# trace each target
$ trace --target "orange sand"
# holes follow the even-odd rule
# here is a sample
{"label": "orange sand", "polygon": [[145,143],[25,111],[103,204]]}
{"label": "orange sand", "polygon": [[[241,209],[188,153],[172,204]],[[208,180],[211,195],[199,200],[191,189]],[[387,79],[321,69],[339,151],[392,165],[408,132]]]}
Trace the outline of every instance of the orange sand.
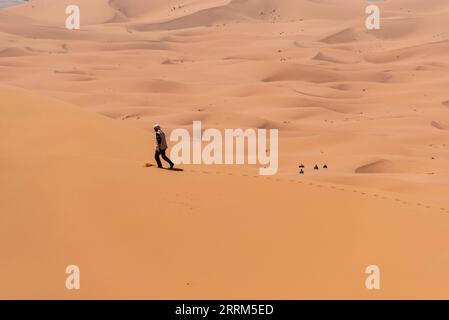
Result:
{"label": "orange sand", "polygon": [[[36,0],[31,3],[0,10],[0,254],[0,298],[449,298],[449,203],[447,192],[449,185],[449,50],[449,3],[445,0],[402,0],[382,2],[382,30],[369,32],[364,27],[366,1],[348,0],[307,1],[303,0],[111,0]],[[278,176],[260,177],[255,166],[183,166],[185,172],[171,172],[142,166],[152,158],[154,121],[162,124],[166,132],[179,127],[191,129],[192,120],[201,120],[206,128],[280,128],[280,166]],[[381,291],[366,291],[364,268],[372,263],[381,266]],[[82,29],[74,32],[64,28],[66,5],[80,4]],[[71,263],[81,266],[81,291],[65,290],[65,267]],[[306,175],[298,175],[298,164],[306,164]],[[311,167],[326,163],[330,169],[314,171]]]}

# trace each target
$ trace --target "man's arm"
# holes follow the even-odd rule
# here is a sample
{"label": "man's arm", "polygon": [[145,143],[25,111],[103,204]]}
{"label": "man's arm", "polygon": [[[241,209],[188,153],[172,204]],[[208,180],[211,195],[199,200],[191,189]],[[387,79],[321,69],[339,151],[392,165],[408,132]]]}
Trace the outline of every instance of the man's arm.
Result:
{"label": "man's arm", "polygon": [[159,132],[157,132],[156,135],[157,145],[158,149],[160,148],[162,140],[162,138]]}

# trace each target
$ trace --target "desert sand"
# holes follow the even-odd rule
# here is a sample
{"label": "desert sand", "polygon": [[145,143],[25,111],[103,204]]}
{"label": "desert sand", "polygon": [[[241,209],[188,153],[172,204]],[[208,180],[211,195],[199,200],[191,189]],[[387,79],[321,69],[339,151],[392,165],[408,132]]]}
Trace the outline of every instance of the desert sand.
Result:
{"label": "desert sand", "polygon": [[[443,298],[449,298],[449,250],[449,91],[449,3],[445,0],[402,0],[381,2],[382,29],[369,31],[364,26],[366,1],[352,0],[184,0],[39,0],[0,10],[0,298]],[[160,122],[167,133],[174,128],[191,129],[192,120],[201,120],[206,128],[279,128],[279,174],[269,177],[259,176],[255,166],[182,166],[182,173],[144,167],[145,162],[153,161],[153,123]],[[65,290],[65,267],[71,263],[81,266],[81,291]],[[372,264],[381,266],[382,290],[365,289],[365,266]],[[65,30],[65,6],[77,3],[81,9],[81,30]],[[305,165],[305,175],[298,175],[300,163]]]}

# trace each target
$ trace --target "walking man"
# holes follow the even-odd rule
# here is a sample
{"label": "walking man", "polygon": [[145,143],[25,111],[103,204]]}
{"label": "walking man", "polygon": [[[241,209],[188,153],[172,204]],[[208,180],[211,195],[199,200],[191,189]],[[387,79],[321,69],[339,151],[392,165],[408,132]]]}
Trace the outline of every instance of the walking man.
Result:
{"label": "walking man", "polygon": [[155,158],[158,168],[163,168],[160,158],[160,155],[167,162],[169,163],[171,170],[174,166],[174,163],[166,156],[167,144],[165,134],[161,129],[159,124],[154,125],[154,127],[156,134],[156,141]]}

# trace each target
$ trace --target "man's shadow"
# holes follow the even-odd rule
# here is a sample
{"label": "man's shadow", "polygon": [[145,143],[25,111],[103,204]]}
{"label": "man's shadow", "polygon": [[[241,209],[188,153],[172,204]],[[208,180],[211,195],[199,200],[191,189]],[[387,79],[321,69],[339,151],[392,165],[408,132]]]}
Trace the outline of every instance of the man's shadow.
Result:
{"label": "man's shadow", "polygon": [[179,172],[183,172],[184,170],[185,169],[177,168],[170,168],[172,169],[168,168],[162,168],[165,170]]}
{"label": "man's shadow", "polygon": [[167,170],[169,171],[182,172],[185,170],[181,168],[156,168],[158,167],[150,163],[146,163],[145,166],[146,167],[154,167],[154,168]]}

